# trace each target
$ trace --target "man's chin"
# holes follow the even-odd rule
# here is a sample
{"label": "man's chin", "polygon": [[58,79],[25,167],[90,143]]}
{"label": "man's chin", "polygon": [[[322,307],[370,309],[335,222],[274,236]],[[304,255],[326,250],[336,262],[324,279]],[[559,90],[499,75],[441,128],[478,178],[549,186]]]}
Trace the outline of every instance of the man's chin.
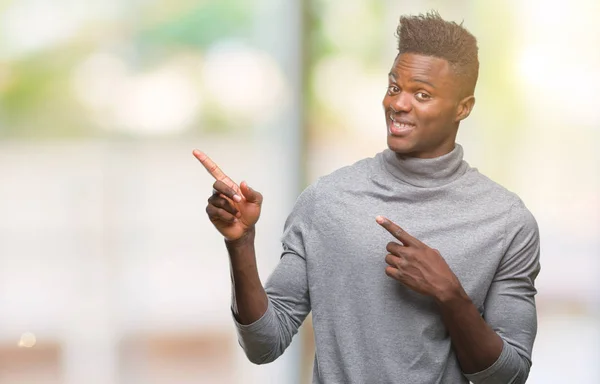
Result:
{"label": "man's chin", "polygon": [[401,138],[390,135],[388,135],[387,140],[387,144],[389,149],[396,153],[402,155],[406,155],[411,154],[414,150],[414,145],[405,138]]}

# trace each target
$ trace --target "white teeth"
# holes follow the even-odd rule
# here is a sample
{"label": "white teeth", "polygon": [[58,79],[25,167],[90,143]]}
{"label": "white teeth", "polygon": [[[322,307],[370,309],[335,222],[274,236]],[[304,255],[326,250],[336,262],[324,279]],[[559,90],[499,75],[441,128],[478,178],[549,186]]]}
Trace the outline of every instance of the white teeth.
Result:
{"label": "white teeth", "polygon": [[395,127],[398,128],[405,129],[410,128],[414,125],[410,124],[402,123],[398,122],[395,120],[393,115],[390,115],[390,119]]}
{"label": "white teeth", "polygon": [[408,129],[412,127],[412,125],[401,123],[394,121],[393,120],[393,124],[396,128],[403,129]]}

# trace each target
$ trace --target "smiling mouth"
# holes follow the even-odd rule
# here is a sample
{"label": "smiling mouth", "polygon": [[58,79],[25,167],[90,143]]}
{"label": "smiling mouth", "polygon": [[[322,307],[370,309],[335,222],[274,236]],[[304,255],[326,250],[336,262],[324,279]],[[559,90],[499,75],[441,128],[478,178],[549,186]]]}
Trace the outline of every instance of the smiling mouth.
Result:
{"label": "smiling mouth", "polygon": [[392,113],[389,116],[391,122],[389,125],[389,131],[390,135],[397,136],[404,136],[411,132],[415,129],[416,125],[412,122],[405,119],[396,119]]}

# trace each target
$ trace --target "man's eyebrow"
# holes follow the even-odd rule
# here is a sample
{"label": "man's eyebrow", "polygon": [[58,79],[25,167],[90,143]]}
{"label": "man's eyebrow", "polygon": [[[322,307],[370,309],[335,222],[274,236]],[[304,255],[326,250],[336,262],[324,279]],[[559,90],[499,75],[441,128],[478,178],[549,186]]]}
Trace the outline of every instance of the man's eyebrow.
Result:
{"label": "man's eyebrow", "polygon": [[[431,87],[432,88],[436,88],[434,85],[426,80],[419,78],[414,77],[410,79],[410,81],[415,82],[417,82],[425,84]],[[389,78],[395,82],[396,82],[397,79],[395,74],[391,72],[388,75]]]}
{"label": "man's eyebrow", "polygon": [[418,78],[412,78],[411,81],[416,82],[424,83],[432,88],[436,88],[433,84],[425,80]]}

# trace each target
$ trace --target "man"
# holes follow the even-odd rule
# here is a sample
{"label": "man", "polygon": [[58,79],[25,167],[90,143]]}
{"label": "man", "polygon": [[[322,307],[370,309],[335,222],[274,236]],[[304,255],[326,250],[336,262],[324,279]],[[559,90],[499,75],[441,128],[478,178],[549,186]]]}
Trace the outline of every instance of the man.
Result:
{"label": "man", "polygon": [[398,54],[389,73],[389,85],[383,101],[387,128],[387,150],[319,179],[301,194],[284,227],[282,258],[263,289],[257,272],[254,245],[255,226],[260,214],[262,195],[243,182],[238,188],[205,154],[194,150],[194,154],[217,180],[207,208],[208,217],[223,236],[230,256],[234,299],[232,308],[241,344],[252,363],[269,363],[282,354],[308,313],[312,310],[316,349],[313,383],[524,383],[529,375],[533,342],[536,334],[535,279],[539,271],[539,237],[536,221],[518,197],[479,173],[463,160],[463,148],[454,142],[460,122],[472,112],[478,69],[477,40],[459,24],[444,21],[437,13],[400,18]]}

